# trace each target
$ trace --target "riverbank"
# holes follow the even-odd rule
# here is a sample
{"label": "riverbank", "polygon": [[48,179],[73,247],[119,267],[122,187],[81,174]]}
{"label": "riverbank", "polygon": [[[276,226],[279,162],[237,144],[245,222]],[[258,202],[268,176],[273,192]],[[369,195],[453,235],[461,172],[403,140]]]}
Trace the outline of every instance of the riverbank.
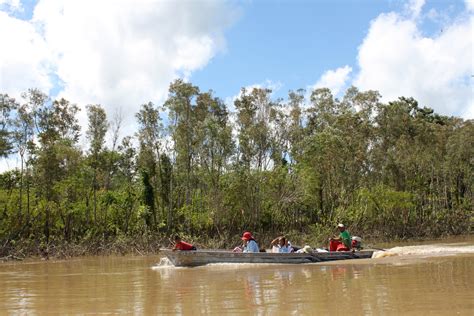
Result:
{"label": "riverbank", "polygon": [[[73,242],[61,240],[51,240],[47,242],[35,240],[24,240],[3,242],[0,251],[0,262],[10,261],[14,260],[19,261],[32,258],[44,260],[54,259],[57,260],[64,260],[75,257],[88,256],[129,255],[149,255],[158,253],[160,248],[167,248],[172,246],[171,238],[162,234],[151,234],[139,236],[93,237],[79,241]],[[232,249],[242,244],[241,238],[241,234],[231,234],[228,236],[197,236],[181,235],[182,239],[193,244],[198,248],[203,249]],[[325,244],[324,240],[332,234],[321,233],[317,234],[308,234],[294,231],[285,235],[295,245],[310,245],[314,247],[319,247]],[[271,240],[278,236],[282,233],[269,233],[264,235],[260,233],[254,233],[255,237],[262,248],[269,247]]]}
{"label": "riverbank", "polygon": [[79,242],[53,241],[48,243],[28,240],[13,242],[0,252],[0,262],[10,261],[14,260],[19,261],[27,259],[40,259],[45,260],[54,259],[65,260],[71,258],[85,256],[129,255],[147,255],[157,253],[163,244],[163,240],[159,239],[139,237],[121,237],[119,238],[110,239],[97,238],[93,240],[87,240]]}
{"label": "riverbank", "polygon": [[[51,260],[65,260],[78,257],[90,256],[130,255],[141,256],[152,255],[158,253],[160,248],[166,248],[171,246],[169,239],[159,235],[152,235],[148,236],[107,238],[97,238],[93,240],[86,240],[79,242],[51,241],[48,243],[38,241],[26,240],[15,242],[11,242],[3,246],[0,256],[0,262],[21,261],[28,259]],[[385,248],[396,245],[401,242],[405,244],[410,242],[417,243],[423,242],[423,240],[445,240],[465,238],[472,238],[472,234],[465,235],[445,235],[437,238],[433,237],[427,238],[416,238],[389,240],[385,238],[368,238],[363,240],[363,244],[368,248]],[[236,235],[229,238],[210,238],[204,239],[196,237],[183,236],[183,239],[195,244],[198,248],[205,249],[231,249],[241,243],[240,236]],[[295,245],[301,246],[308,245],[314,248],[320,247],[324,247],[326,238],[322,236],[306,235],[296,236],[294,232],[287,235],[288,239]],[[262,248],[269,247],[270,242],[274,237],[272,234],[258,239],[259,243]]]}

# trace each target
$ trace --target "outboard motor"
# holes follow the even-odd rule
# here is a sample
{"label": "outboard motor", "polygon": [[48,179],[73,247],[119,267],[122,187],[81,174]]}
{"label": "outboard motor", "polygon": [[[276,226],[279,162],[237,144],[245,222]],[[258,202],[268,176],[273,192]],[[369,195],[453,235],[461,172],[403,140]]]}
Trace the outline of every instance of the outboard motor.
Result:
{"label": "outboard motor", "polygon": [[357,236],[353,236],[352,239],[352,240],[351,244],[353,249],[361,250],[362,248],[362,238]]}

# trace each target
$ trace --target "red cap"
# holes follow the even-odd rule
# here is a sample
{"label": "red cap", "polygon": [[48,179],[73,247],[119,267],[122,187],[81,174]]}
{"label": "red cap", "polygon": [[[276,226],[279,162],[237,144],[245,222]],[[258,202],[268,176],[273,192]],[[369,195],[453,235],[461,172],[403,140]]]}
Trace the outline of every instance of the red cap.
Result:
{"label": "red cap", "polygon": [[241,239],[244,240],[248,240],[253,239],[253,237],[251,233],[249,232],[244,232],[244,233]]}

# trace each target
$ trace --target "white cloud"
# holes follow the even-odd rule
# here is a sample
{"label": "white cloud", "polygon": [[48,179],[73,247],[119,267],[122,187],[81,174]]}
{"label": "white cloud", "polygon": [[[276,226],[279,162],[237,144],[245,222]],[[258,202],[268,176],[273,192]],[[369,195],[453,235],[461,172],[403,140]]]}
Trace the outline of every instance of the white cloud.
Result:
{"label": "white cloud", "polygon": [[20,0],[0,0],[0,9],[1,11],[2,7],[6,9],[8,11],[13,13],[14,12],[21,12],[23,9],[22,5]]}
{"label": "white cloud", "polygon": [[[134,123],[134,115],[142,103],[150,101],[161,102],[166,96],[169,83],[177,77],[189,77],[192,72],[205,66],[217,53],[225,48],[224,30],[235,21],[239,10],[228,2],[208,0],[197,1],[109,0],[97,1],[91,0],[73,1],[51,0],[40,0],[34,9],[32,21],[19,20],[0,11],[0,35],[4,43],[9,43],[8,50],[0,49],[0,91],[12,94],[34,86],[48,92],[60,82],[59,95],[82,106],[92,103],[102,104],[111,117],[114,109],[120,107],[124,113],[124,124]],[[80,115],[85,129],[85,110]],[[7,0],[12,4],[19,1]]]}
{"label": "white cloud", "polygon": [[442,33],[432,37],[425,37],[419,29],[415,19],[405,18],[394,12],[379,15],[371,24],[368,34],[359,48],[358,59],[360,70],[354,81],[354,85],[362,89],[375,89],[380,91],[385,101],[393,100],[401,96],[411,96],[418,100],[421,106],[427,106],[433,108],[436,112],[447,115],[454,115],[472,118],[473,108],[472,74],[473,56],[473,31],[470,20],[465,16],[460,16],[448,25],[444,25]]}
{"label": "white cloud", "polygon": [[329,88],[334,96],[338,95],[346,85],[347,80],[348,81],[350,73],[352,72],[352,68],[347,65],[346,66],[338,68],[335,70],[329,70],[325,72],[315,84],[308,89],[309,92],[314,89],[321,88]]}
{"label": "white cloud", "polygon": [[2,49],[0,49],[0,93],[7,93],[17,98],[19,97],[21,92],[25,91],[29,88],[38,88],[48,91],[52,86],[49,78],[50,66],[50,53],[46,43],[30,23],[16,19],[8,15],[4,12],[0,11],[0,37],[2,40]]}
{"label": "white cloud", "polygon": [[425,0],[409,0],[405,5],[405,9],[411,17],[413,19],[415,19],[419,17],[423,7],[425,3]]}
{"label": "white cloud", "polygon": [[465,4],[468,11],[474,12],[474,0],[465,0]]}

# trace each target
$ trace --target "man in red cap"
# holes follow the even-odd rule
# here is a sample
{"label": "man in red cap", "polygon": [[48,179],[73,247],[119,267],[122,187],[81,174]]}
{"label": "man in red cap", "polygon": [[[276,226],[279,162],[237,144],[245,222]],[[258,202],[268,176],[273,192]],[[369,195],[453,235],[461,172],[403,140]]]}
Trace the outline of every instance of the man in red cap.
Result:
{"label": "man in red cap", "polygon": [[259,251],[259,247],[255,240],[250,232],[244,232],[244,233],[241,239],[244,241],[243,250],[243,252],[254,252],[258,253]]}

